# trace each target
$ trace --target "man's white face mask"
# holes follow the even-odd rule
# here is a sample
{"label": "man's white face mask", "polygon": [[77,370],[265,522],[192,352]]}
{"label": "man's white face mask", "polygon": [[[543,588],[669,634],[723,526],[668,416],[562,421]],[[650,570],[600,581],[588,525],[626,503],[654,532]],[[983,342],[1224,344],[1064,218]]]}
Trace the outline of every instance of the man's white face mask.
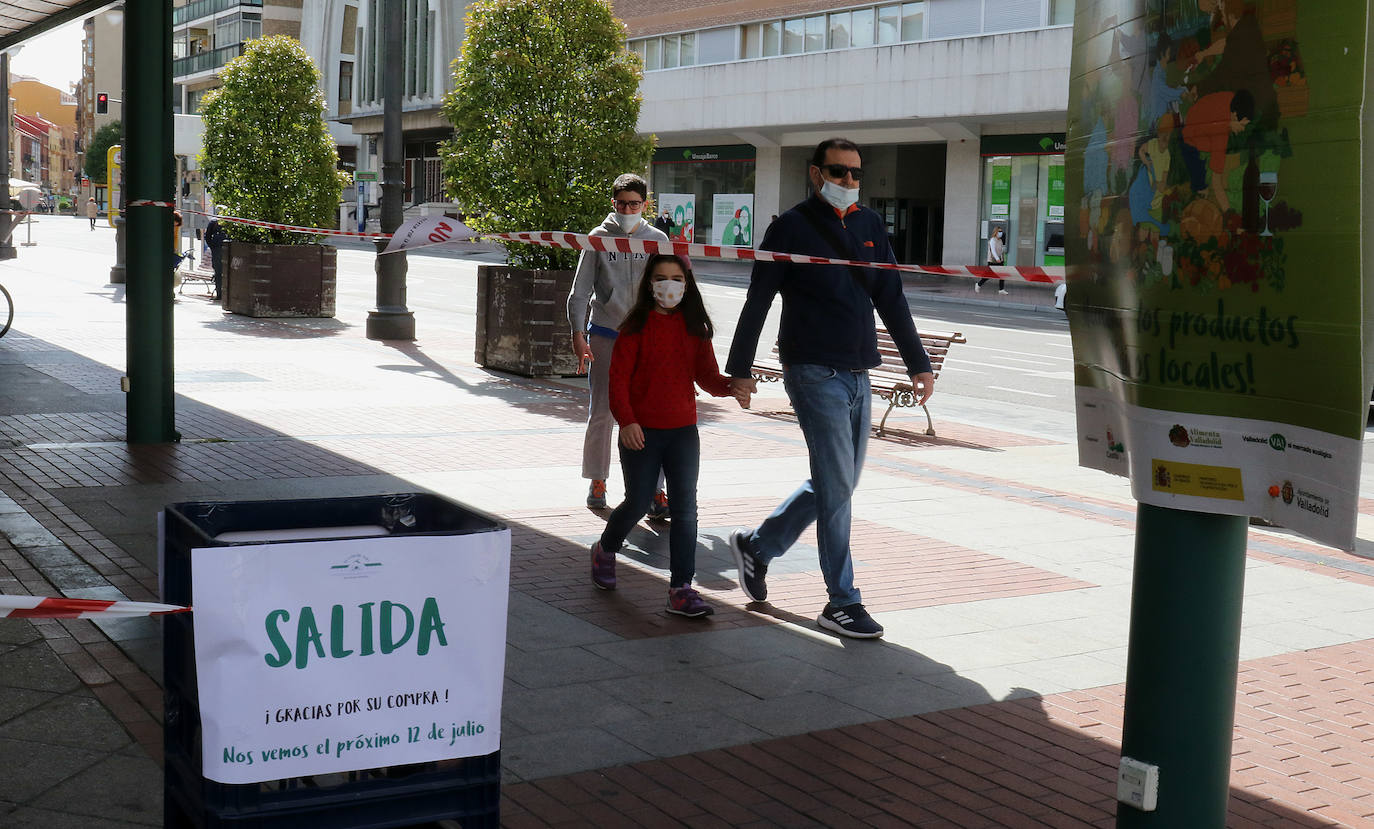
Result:
{"label": "man's white face mask", "polygon": [[820,192],[821,197],[836,209],[842,211],[846,210],[858,200],[859,188],[850,189],[828,180],[824,180]]}
{"label": "man's white face mask", "polygon": [[617,212],[614,214],[615,220],[622,231],[628,233],[634,230],[640,222],[642,217],[639,213],[629,214]]}

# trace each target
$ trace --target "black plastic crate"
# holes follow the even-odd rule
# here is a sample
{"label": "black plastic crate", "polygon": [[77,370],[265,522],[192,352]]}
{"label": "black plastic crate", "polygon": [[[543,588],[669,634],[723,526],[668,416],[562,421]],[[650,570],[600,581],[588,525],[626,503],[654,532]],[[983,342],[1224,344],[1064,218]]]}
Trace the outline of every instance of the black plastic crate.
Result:
{"label": "black plastic crate", "polygon": [[[500,751],[481,756],[240,784],[226,784],[204,778],[202,771],[201,727],[191,614],[163,616],[165,725],[164,826],[173,827],[280,829],[308,827],[335,829],[382,829],[452,818],[468,829],[499,826]],[[458,535],[506,529],[500,521],[430,493],[404,493],[344,498],[241,502],[187,502],[170,505],[164,510],[162,544],[163,601],[193,606],[190,551],[195,548],[270,543],[259,540],[228,542],[214,538],[224,533],[379,525],[391,535]],[[325,541],[359,536],[331,535]]]}

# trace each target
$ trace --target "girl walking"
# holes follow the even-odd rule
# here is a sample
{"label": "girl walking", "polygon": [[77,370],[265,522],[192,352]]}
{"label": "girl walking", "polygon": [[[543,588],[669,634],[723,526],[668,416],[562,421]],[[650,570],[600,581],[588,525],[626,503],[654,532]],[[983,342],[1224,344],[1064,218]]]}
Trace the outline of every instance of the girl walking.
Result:
{"label": "girl walking", "polygon": [[591,548],[591,573],[594,586],[608,590],[616,587],[616,555],[630,530],[645,516],[654,497],[660,468],[666,479],[670,517],[670,577],[667,612],[699,618],[714,613],[693,587],[697,528],[696,494],[700,455],[694,383],[715,397],[730,396],[729,379],[720,373],[711,343],[713,329],[690,267],[682,257],[658,253],[648,258],[635,302],[621,326],[612,352],[609,395],[611,412],[620,427],[619,454],[627,489],[625,499],[611,514],[600,539]]}

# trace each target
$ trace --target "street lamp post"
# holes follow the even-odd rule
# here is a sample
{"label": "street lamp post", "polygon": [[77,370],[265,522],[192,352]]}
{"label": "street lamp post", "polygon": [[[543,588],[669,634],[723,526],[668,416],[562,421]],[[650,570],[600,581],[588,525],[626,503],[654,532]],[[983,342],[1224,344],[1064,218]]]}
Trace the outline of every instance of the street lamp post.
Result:
{"label": "street lamp post", "polygon": [[[395,232],[402,220],[404,146],[401,121],[403,66],[402,54],[404,18],[403,0],[382,0],[382,24],[384,40],[381,231],[388,234]],[[378,240],[376,262],[376,310],[370,311],[366,323],[366,338],[377,340],[415,340],[415,316],[406,306],[406,282],[407,260],[404,251],[382,255],[387,240]]]}

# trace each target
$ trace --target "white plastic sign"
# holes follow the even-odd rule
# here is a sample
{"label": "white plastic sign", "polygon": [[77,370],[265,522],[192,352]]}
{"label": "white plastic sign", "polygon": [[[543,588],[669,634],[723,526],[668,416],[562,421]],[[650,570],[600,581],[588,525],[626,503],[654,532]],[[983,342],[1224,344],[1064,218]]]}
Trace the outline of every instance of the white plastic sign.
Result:
{"label": "white plastic sign", "polygon": [[235,784],[489,754],[499,748],[511,534],[504,530],[466,535],[391,537],[204,548],[192,550],[195,650],[202,727],[203,773],[210,780]]}

